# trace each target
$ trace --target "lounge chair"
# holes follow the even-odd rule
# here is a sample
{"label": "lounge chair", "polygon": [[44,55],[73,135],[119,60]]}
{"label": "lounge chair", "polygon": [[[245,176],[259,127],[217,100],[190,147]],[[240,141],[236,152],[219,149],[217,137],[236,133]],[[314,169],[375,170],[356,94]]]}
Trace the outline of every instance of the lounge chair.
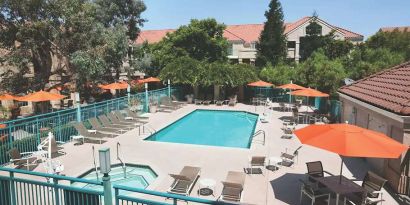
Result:
{"label": "lounge chair", "polygon": [[171,99],[167,96],[163,96],[165,97],[161,97],[159,106],[161,109],[161,107],[170,109],[175,110],[180,108],[180,105],[176,104],[178,103],[173,103]]}
{"label": "lounge chair", "polygon": [[293,136],[293,132],[292,128],[288,127],[287,127],[283,130],[284,134],[280,137],[283,139],[291,139]]}
{"label": "lounge chair", "polygon": [[97,118],[91,118],[87,120],[89,121],[89,122],[95,131],[96,129],[97,131],[102,133],[111,134],[113,137],[114,135],[116,136],[123,132],[125,132],[126,131],[120,128],[107,127],[103,127],[100,123]]}
{"label": "lounge chair", "polygon": [[113,113],[107,113],[107,115],[106,115],[110,121],[114,124],[124,125],[129,126],[134,126],[134,128],[138,127],[139,125],[138,123],[132,122],[121,121],[121,120],[117,118],[117,116]]}
{"label": "lounge chair", "polygon": [[181,170],[182,171],[178,174],[170,174],[171,177],[175,179],[171,186],[167,192],[170,193],[188,196],[190,193],[200,175],[201,168],[198,167],[186,166]]}
{"label": "lounge chair", "polygon": [[237,102],[237,95],[235,95],[235,96],[229,99],[228,105],[231,106],[235,106]]}
{"label": "lounge chair", "polygon": [[265,167],[265,165],[266,157],[264,156],[254,156],[250,158],[249,163],[249,171],[248,169],[247,173],[253,174],[253,168],[256,167],[258,168],[259,167],[261,171],[261,174],[263,174],[263,169],[261,169]]}
{"label": "lounge chair", "polygon": [[111,122],[110,121],[107,116],[103,115],[99,115],[101,116],[98,116],[98,118],[104,127],[111,128],[119,128],[127,130],[131,130],[135,128],[135,126],[129,125],[116,124]]}
{"label": "lounge chair", "polygon": [[367,194],[361,194],[357,193],[348,195],[346,197],[347,200],[355,204],[359,204],[366,205],[376,204],[384,201],[383,196],[381,190],[387,181],[387,180],[370,171],[368,171],[362,182],[362,187],[366,190]]}
{"label": "lounge chair", "polygon": [[188,104],[188,102],[181,101],[177,101],[179,100],[175,97],[177,96],[171,95],[171,99],[173,103],[176,103],[180,105],[180,106],[184,106]]}
{"label": "lounge chair", "polygon": [[230,202],[239,202],[241,201],[242,193],[244,186],[246,175],[245,173],[241,172],[229,171],[225,181],[222,181],[223,187],[222,193],[220,197],[219,196],[219,200]]}
{"label": "lounge chair", "polygon": [[144,124],[148,123],[147,121],[143,121],[138,118],[128,117],[129,116],[125,117],[121,112],[122,111],[117,110],[115,112],[114,110],[114,115],[122,122],[131,122],[136,123],[142,125],[140,124]]}
{"label": "lounge chair", "polygon": [[20,153],[20,151],[16,148],[12,148],[12,149],[8,151],[8,153],[10,157],[10,162],[12,162],[15,166],[16,164],[16,168],[26,167],[27,170],[30,170],[30,166],[36,166],[37,164],[37,157],[31,156],[34,153],[32,152],[26,152]]}
{"label": "lounge chair", "polygon": [[282,158],[282,165],[289,166],[293,166],[291,165],[295,164],[295,159],[297,160],[298,155],[298,151],[300,150],[302,146],[298,147],[292,154],[290,154],[286,152],[288,151],[282,152],[280,157]]}
{"label": "lounge chair", "polygon": [[217,106],[222,106],[224,104],[224,100],[216,100],[215,103]]}
{"label": "lounge chair", "polygon": [[142,116],[138,115],[137,113],[133,111],[128,108],[124,109],[126,112],[129,118],[130,117],[138,119],[145,120],[143,119],[148,120],[149,118],[150,117]]}
{"label": "lounge chair", "polygon": [[64,147],[61,145],[65,143],[64,142],[58,141],[56,141],[54,135],[52,135],[52,133],[49,133],[49,135],[51,134],[51,140],[49,143],[49,138],[47,138],[40,143],[37,148],[40,151],[44,151],[48,152],[48,146],[51,146],[51,158],[53,158],[61,155],[65,155],[67,153],[64,151]]}
{"label": "lounge chair", "polygon": [[323,188],[318,187],[316,184],[313,184],[307,181],[304,181],[299,179],[299,181],[303,184],[301,185],[300,198],[300,204],[302,204],[302,200],[303,194],[311,199],[311,204],[316,204],[314,203],[318,200],[316,199],[327,199],[327,204],[329,205],[330,203],[330,198],[331,192],[330,194],[329,189]]}
{"label": "lounge chair", "polygon": [[102,141],[102,137],[103,138],[107,136],[104,134],[99,133],[95,130],[89,130],[80,122],[75,122],[77,123],[73,123],[73,127],[77,130],[78,134],[84,138],[85,139],[91,140],[94,141],[99,141],[101,145]]}
{"label": "lounge chair", "polygon": [[203,104],[203,101],[198,99],[195,99],[194,103],[195,101],[195,105],[199,105]]}

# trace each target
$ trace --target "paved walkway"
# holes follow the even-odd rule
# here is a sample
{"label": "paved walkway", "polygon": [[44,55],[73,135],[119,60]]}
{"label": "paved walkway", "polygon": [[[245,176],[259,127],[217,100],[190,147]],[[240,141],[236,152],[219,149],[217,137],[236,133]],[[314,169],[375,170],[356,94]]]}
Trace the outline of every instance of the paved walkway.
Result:
{"label": "paved walkway", "polygon": [[[216,182],[215,195],[207,198],[214,199],[220,196],[222,188],[220,181],[224,180],[229,171],[242,171],[248,164],[249,157],[258,155],[269,156],[280,156],[281,152],[292,152],[301,145],[297,138],[289,139],[281,139],[282,133],[282,120],[284,116],[290,116],[291,112],[281,112],[269,110],[265,110],[268,115],[269,123],[258,122],[256,130],[260,129],[266,131],[266,144],[263,145],[255,140],[250,149],[230,148],[171,143],[144,141],[148,134],[138,135],[138,128],[113,139],[108,139],[104,144],[87,144],[76,146],[72,143],[66,143],[65,148],[67,154],[57,158],[65,165],[64,175],[76,177],[93,168],[92,145],[97,149],[108,146],[111,150],[112,163],[119,163],[115,155],[117,142],[121,143],[123,160],[128,163],[149,165],[159,176],[147,189],[166,192],[172,182],[172,178],[167,175],[171,173],[177,173],[186,165],[198,166],[202,168],[201,178],[213,178]],[[298,179],[304,179],[306,170],[305,162],[321,160],[325,170],[335,174],[339,173],[341,160],[338,155],[309,146],[303,146],[300,151],[298,162],[292,167],[282,167],[276,171],[264,170],[264,174],[247,175],[243,195],[243,202],[253,204],[299,204],[300,186]],[[188,105],[171,113],[156,113],[150,115],[148,126],[158,130],[198,108],[205,109],[227,109],[242,110],[259,113],[263,113],[265,108],[241,104],[237,104],[235,107],[221,106],[202,106]],[[346,159],[346,164],[343,170],[344,177],[362,179],[368,168],[363,159]],[[388,193],[383,194],[386,204],[396,204]],[[190,195],[197,198],[198,182]],[[41,164],[35,171],[45,172]],[[306,204],[310,199],[304,198]],[[306,125],[298,125],[301,127]]]}

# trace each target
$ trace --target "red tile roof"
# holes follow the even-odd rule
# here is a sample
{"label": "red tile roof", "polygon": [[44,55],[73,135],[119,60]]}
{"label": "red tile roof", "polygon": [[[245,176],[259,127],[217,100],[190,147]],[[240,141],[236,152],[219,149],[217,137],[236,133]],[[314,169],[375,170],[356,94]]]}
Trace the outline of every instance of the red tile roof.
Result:
{"label": "red tile roof", "polygon": [[344,86],[339,89],[339,92],[373,105],[392,112],[403,115],[410,115],[410,61],[409,61],[365,78],[357,81],[350,85]]}
{"label": "red tile roof", "polygon": [[[261,31],[263,30],[264,24],[242,24],[240,25],[228,25],[225,30],[223,36],[230,41],[243,41],[247,43],[258,42]],[[136,41],[137,44],[141,44],[145,41],[148,41],[148,43],[154,43],[158,42],[170,32],[173,32],[177,29],[166,29],[162,30],[148,30],[142,31]],[[311,17],[304,17],[292,23],[285,23],[285,34],[286,34],[297,28],[311,19]],[[333,26],[336,29],[344,34],[347,39],[351,39],[358,38],[363,39],[363,36],[345,29]]]}
{"label": "red tile roof", "polygon": [[380,28],[380,31],[385,32],[392,32],[396,30],[400,32],[410,32],[410,26],[405,26],[401,27],[386,27]]}

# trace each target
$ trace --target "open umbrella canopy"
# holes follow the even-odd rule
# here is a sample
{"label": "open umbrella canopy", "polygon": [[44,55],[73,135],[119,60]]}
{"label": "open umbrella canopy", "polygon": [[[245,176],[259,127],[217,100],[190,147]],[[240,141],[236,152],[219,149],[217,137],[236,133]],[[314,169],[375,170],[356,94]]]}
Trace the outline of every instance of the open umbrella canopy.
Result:
{"label": "open umbrella canopy", "polygon": [[290,93],[293,95],[298,96],[315,97],[329,97],[329,95],[327,94],[314,89],[308,88],[304,88],[306,89],[297,90]]}
{"label": "open umbrella canopy", "polygon": [[138,82],[139,83],[145,83],[156,82],[160,82],[162,81],[158,78],[152,77],[148,77],[150,78],[143,79]]}
{"label": "open umbrella canopy", "polygon": [[17,100],[18,98],[19,97],[8,94],[2,94],[4,95],[0,95],[0,100]]}
{"label": "open umbrella canopy", "polygon": [[247,84],[248,86],[259,87],[269,87],[273,86],[273,84],[263,81],[260,80],[258,81]]}
{"label": "open umbrella canopy", "polygon": [[294,133],[303,144],[309,145],[348,157],[363,157],[386,158],[397,158],[410,147],[406,146],[381,133],[345,123],[343,124],[311,125],[294,131]]}
{"label": "open umbrella canopy", "polygon": [[279,88],[293,90],[297,90],[306,89],[305,87],[295,84],[291,83],[287,84],[286,84],[276,87]]}
{"label": "open umbrella canopy", "polygon": [[105,85],[99,85],[100,88],[108,90],[119,90],[126,89],[128,88],[128,84],[124,82],[116,82],[114,83],[113,83]]}
{"label": "open umbrella canopy", "polygon": [[66,97],[66,96],[54,93],[47,92],[43,91],[39,91],[22,97],[17,98],[16,100],[20,101],[35,102],[39,102],[56,100],[60,100]]}

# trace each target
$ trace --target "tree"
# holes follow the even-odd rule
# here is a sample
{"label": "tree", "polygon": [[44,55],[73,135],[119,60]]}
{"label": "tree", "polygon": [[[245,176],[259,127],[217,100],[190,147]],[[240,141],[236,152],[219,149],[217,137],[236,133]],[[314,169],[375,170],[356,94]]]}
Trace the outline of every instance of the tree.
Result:
{"label": "tree", "polygon": [[273,67],[273,66],[269,64],[262,69],[259,75],[260,75],[261,79],[271,82],[277,85],[286,84],[290,82],[291,80],[295,80],[296,78],[296,70],[295,66],[289,65],[282,63],[281,63]]}
{"label": "tree", "polygon": [[312,54],[310,58],[303,62],[298,65],[296,76],[298,76],[297,81],[302,83],[303,85],[311,87],[316,88],[324,92],[334,94],[337,90],[343,83],[343,79],[347,76],[342,63],[339,59],[333,60],[329,59],[324,53],[324,51],[320,49]]}
{"label": "tree", "polygon": [[[7,60],[23,72],[33,67],[37,84],[33,85],[37,89],[43,89],[53,71],[63,72],[72,77],[73,82],[79,80],[77,68],[88,69],[79,63],[97,60],[93,64],[104,65],[118,70],[126,54],[128,47],[128,40],[135,39],[139,31],[138,26],[142,25],[145,20],[140,18],[140,14],[145,10],[145,6],[141,0],[114,1],[102,0],[64,0],[44,1],[0,0],[0,9],[0,46],[12,52]],[[79,56],[88,61],[78,60]],[[104,60],[103,64],[98,61]],[[71,59],[73,57],[78,59]]]}
{"label": "tree", "polygon": [[410,60],[410,30],[401,31],[395,30],[391,32],[383,32],[379,31],[374,35],[369,38],[366,42],[367,47],[373,49],[384,48],[388,49],[393,52],[401,53],[405,56],[405,60]]}
{"label": "tree", "polygon": [[284,32],[285,27],[284,26],[283,13],[281,5],[279,0],[271,0],[269,6],[269,10],[265,12],[265,16],[267,20],[264,25],[264,28],[260,36],[259,41],[256,46],[257,50],[256,63],[257,66],[262,67],[266,65],[269,61],[273,65],[275,65],[282,61],[286,58],[286,54],[287,49],[286,44],[286,38]]}
{"label": "tree", "polygon": [[153,46],[152,53],[157,61],[156,65],[161,68],[165,66],[174,59],[186,56],[199,61],[205,61],[209,62],[222,61],[226,59],[228,42],[223,36],[223,32],[226,26],[218,23],[215,19],[208,19],[200,20],[192,19],[190,24],[179,27],[175,32],[167,34],[166,38]]}

